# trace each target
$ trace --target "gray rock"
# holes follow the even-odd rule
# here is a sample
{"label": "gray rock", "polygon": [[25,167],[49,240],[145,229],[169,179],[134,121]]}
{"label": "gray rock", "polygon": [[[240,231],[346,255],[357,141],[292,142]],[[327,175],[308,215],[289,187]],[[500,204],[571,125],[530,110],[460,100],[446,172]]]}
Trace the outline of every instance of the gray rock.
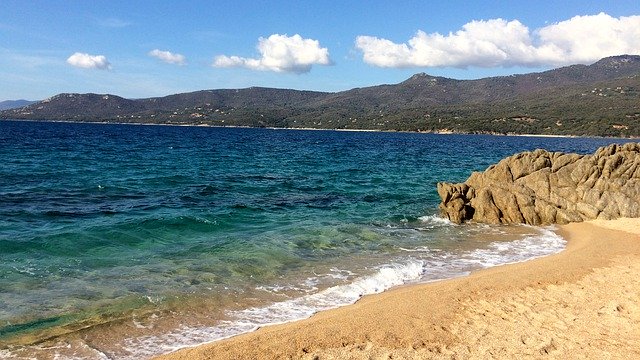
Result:
{"label": "gray rock", "polygon": [[437,188],[442,201],[439,207],[443,216],[456,223],[468,221],[491,223],[525,223],[535,225],[575,222],[598,218],[613,219],[620,217],[640,217],[640,143],[629,143],[622,145],[616,144],[599,148],[593,155],[566,154],[538,149],[534,151],[519,153],[504,159],[481,172],[475,172],[462,184],[438,183]]}

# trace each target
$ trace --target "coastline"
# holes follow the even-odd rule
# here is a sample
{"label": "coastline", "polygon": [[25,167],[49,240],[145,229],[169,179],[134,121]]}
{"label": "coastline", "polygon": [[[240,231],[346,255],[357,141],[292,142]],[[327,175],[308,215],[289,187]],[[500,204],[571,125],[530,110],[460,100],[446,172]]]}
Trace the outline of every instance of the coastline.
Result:
{"label": "coastline", "polygon": [[589,138],[618,139],[626,141],[640,139],[640,137],[631,136],[627,137],[604,136],[592,135],[572,135],[550,134],[529,134],[488,132],[484,133],[470,133],[444,130],[434,131],[430,131],[418,130],[414,131],[394,130],[372,129],[347,129],[315,128],[271,127],[258,127],[234,125],[212,125],[208,124],[158,123],[123,122],[101,121],[84,121],[62,120],[42,120],[20,119],[0,119],[0,121],[39,122],[65,123],[76,124],[120,125],[149,126],[195,127],[225,128],[238,129],[257,129],[280,130],[309,131],[325,131],[348,132],[364,132],[403,133],[427,134],[444,135],[482,135],[495,136],[518,137],[562,138]]}
{"label": "coastline", "polygon": [[422,359],[459,358],[502,358],[551,356],[563,359],[577,353],[586,358],[631,358],[640,356],[640,311],[636,300],[640,295],[640,219],[620,219],[611,221],[595,221],[562,225],[557,232],[567,240],[567,248],[560,253],[528,261],[481,270],[464,277],[431,283],[399,287],[380,294],[365,296],[355,304],[319,313],[306,320],[265,327],[253,332],[160,356],[155,359],[264,359],[287,358],[320,359],[355,359],[396,357]]}

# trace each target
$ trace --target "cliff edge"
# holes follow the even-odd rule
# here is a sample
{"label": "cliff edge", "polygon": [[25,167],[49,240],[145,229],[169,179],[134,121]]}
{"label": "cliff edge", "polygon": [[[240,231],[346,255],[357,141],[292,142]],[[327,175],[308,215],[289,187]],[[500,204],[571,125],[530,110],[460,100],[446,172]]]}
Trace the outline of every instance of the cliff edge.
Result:
{"label": "cliff edge", "polygon": [[469,220],[486,223],[523,223],[535,225],[576,222],[592,219],[612,219],[620,217],[640,217],[640,143],[628,143],[623,145],[616,144],[600,148],[592,155],[569,154],[538,149],[531,152],[522,152],[504,159],[482,172],[475,172],[463,183],[455,184],[442,182],[437,184],[438,193],[442,201],[439,207],[443,216],[455,223],[461,223]]}

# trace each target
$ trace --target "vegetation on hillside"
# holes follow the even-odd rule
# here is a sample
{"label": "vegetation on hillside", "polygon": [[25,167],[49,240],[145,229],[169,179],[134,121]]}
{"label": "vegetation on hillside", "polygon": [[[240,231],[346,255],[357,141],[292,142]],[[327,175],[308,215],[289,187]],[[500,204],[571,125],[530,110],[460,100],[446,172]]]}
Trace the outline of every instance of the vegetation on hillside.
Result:
{"label": "vegetation on hillside", "polygon": [[207,90],[155,98],[132,100],[112,95],[84,94],[61,94],[29,106],[0,112],[0,119],[20,119],[180,124],[230,126],[342,129],[360,129],[471,133],[584,135],[634,137],[640,136],[640,56],[623,55],[603,59],[592,65],[575,65],[539,73],[488,78],[476,80],[457,80],[418,74],[397,85],[383,85],[334,93],[262,88],[253,88],[233,90]]}

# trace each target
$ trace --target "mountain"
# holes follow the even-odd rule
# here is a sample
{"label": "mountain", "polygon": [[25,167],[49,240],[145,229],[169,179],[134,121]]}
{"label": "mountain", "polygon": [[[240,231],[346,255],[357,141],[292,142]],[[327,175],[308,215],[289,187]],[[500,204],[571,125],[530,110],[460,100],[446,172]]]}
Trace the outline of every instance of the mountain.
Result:
{"label": "mountain", "polygon": [[22,100],[12,100],[0,101],[0,110],[5,110],[23,107],[34,103],[37,101],[32,101],[26,100],[20,99]]}
{"label": "mountain", "polygon": [[475,133],[512,133],[617,136],[640,136],[640,56],[623,55],[605,58],[591,65],[573,65],[543,72],[469,80],[457,80],[420,73],[398,84],[373,86],[332,93],[255,87],[244,89],[206,90],[154,98],[131,100],[112,95],[84,94],[61,94],[25,107],[0,112],[0,119],[26,119],[215,125],[227,126],[358,129]]}

